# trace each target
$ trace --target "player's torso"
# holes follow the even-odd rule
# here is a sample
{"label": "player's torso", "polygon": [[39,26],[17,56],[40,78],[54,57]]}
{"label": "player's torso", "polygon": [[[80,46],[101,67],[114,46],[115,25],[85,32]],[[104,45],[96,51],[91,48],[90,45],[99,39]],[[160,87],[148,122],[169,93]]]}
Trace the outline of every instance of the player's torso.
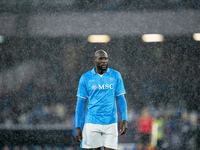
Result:
{"label": "player's torso", "polygon": [[102,76],[97,74],[89,74],[86,79],[86,86],[88,94],[88,98],[86,114],[91,117],[91,116],[95,116],[96,117],[102,121],[106,121],[108,119],[116,118],[116,102],[115,97],[116,99],[116,93],[117,79],[113,73],[111,71],[110,73],[106,73],[103,75]]}
{"label": "player's torso", "polygon": [[86,86],[87,84],[88,97],[94,96],[96,97],[97,95],[97,97],[101,95],[102,94],[106,94],[104,93],[111,94],[108,96],[114,96],[116,88],[116,84],[117,82],[115,78],[116,77],[113,77],[109,74],[105,74],[101,76],[97,74],[96,74],[94,75],[93,75],[88,78],[87,77],[87,81]]}

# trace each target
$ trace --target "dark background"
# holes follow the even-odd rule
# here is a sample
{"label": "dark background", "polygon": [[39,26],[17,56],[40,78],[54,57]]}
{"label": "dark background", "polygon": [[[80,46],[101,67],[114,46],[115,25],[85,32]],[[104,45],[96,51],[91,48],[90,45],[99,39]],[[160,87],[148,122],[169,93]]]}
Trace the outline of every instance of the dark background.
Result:
{"label": "dark background", "polygon": [[[193,33],[199,33],[200,25],[200,2],[197,0],[134,0],[128,1],[121,0],[117,1],[83,0],[66,1],[62,0],[53,1],[35,0],[24,0],[20,1],[8,0],[0,0],[0,34],[2,38],[0,45],[0,122],[2,126],[0,137],[5,141],[1,144],[17,139],[16,135],[20,137],[18,142],[23,140],[24,134],[38,141],[44,141],[39,137],[47,133],[41,129],[27,130],[19,129],[14,126],[11,130],[8,125],[16,125],[59,124],[64,126],[66,132],[70,132],[73,128],[73,117],[75,109],[77,88],[79,79],[81,75],[94,67],[92,60],[94,52],[100,49],[104,49],[109,54],[109,67],[118,70],[122,75],[127,93],[126,96],[128,107],[139,111],[145,107],[151,107],[166,110],[170,107],[174,109],[184,109],[189,112],[196,111],[199,117],[200,99],[200,61],[199,57],[200,53],[200,42],[193,39]],[[164,42],[152,43],[146,43],[142,41],[142,34],[152,33],[164,34]],[[112,40],[108,43],[89,43],[86,38],[92,34],[108,34]],[[64,140],[67,144],[74,138],[68,135],[69,140]],[[58,135],[60,128],[57,128],[52,134]],[[34,132],[38,132],[38,137],[32,137]],[[60,139],[65,139],[66,134]],[[49,135],[45,137],[52,139]],[[9,138],[4,138],[4,135]]]}

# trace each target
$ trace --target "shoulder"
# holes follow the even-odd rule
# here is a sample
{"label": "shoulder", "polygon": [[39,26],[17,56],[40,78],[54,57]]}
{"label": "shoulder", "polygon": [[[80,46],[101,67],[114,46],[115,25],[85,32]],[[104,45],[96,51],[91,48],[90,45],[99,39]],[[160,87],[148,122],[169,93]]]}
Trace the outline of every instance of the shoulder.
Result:
{"label": "shoulder", "polygon": [[120,79],[121,81],[122,77],[120,72],[113,69],[108,68],[110,69],[111,76],[115,77],[116,79]]}
{"label": "shoulder", "polygon": [[109,68],[110,73],[118,75],[120,75],[120,72],[116,70]]}

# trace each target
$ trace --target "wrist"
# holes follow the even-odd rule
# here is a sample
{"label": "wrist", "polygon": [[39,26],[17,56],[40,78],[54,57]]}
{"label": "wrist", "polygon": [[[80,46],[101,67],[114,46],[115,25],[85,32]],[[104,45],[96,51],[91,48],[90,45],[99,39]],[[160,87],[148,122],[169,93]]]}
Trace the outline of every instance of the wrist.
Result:
{"label": "wrist", "polygon": [[126,118],[122,118],[122,121],[127,121],[128,123],[128,119]]}

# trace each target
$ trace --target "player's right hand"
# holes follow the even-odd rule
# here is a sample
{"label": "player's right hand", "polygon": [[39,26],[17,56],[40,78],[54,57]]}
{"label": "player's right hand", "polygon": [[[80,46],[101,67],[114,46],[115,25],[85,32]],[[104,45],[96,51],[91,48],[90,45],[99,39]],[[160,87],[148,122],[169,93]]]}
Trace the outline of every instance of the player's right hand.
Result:
{"label": "player's right hand", "polygon": [[77,127],[75,133],[75,137],[78,142],[81,142],[82,138],[82,132],[80,128],[81,127]]}

